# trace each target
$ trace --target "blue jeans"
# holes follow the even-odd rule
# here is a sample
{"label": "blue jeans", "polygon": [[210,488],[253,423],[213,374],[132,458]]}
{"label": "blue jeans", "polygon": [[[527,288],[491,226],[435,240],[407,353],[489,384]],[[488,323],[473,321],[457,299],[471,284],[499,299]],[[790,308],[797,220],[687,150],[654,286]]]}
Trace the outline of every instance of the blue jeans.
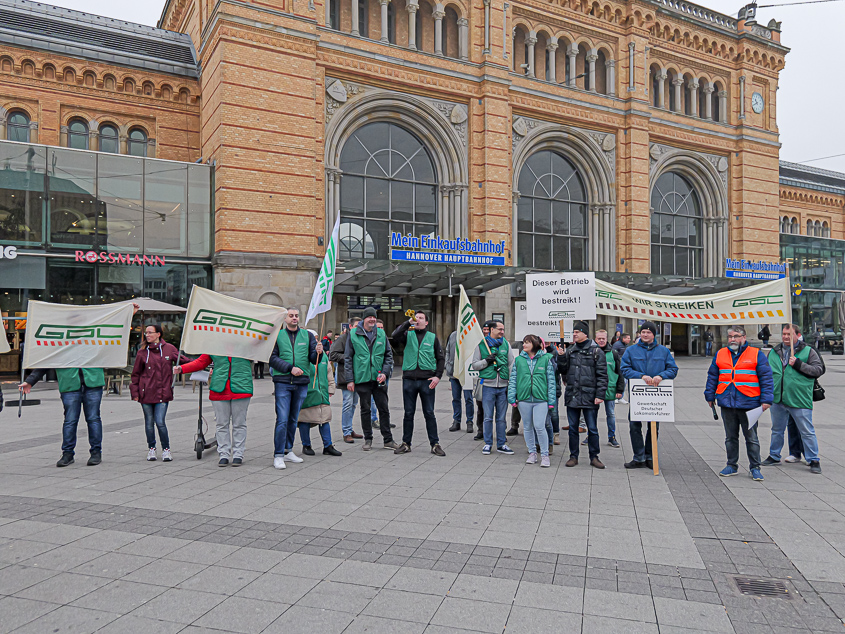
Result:
{"label": "blue jeans", "polygon": [[496,439],[497,447],[500,448],[506,444],[506,416],[508,404],[507,403],[507,386],[497,387],[489,387],[483,384],[482,389],[482,399],[484,415],[483,431],[484,443],[492,446],[493,438],[493,416],[495,407],[496,423]]}
{"label": "blue jeans", "polygon": [[[351,392],[345,389],[342,389],[343,400],[341,422],[342,432],[344,436],[353,434],[353,421],[355,409],[358,405],[359,397],[358,392]],[[378,417],[376,408],[373,401],[371,404],[371,422],[376,421]]]}
{"label": "blue jeans", "polygon": [[[310,434],[311,426],[309,423],[299,423],[298,426],[301,440],[303,447],[311,447],[311,438]],[[331,436],[330,423],[323,423],[318,426],[324,449],[332,445],[332,440]]]}
{"label": "blue jeans", "polygon": [[474,415],[474,402],[472,390],[464,390],[458,379],[450,378],[450,382],[452,395],[453,421],[460,423],[462,414],[462,410],[461,399],[463,398],[465,405],[466,417],[465,419],[467,424],[472,424]]}
{"label": "blue jeans", "polygon": [[540,451],[542,456],[549,456],[549,440],[547,423],[548,413],[550,410],[547,402],[519,402],[518,407],[523,421],[525,442],[529,453],[536,453],[536,446],[540,445]]}
{"label": "blue jeans", "polygon": [[63,437],[62,452],[73,454],[77,440],[77,431],[80,414],[84,411],[87,428],[91,454],[101,453],[102,437],[102,424],[100,414],[100,406],[103,394],[103,387],[91,388],[83,386],[80,390],[60,394],[64,409]]}
{"label": "blue jeans", "polygon": [[771,408],[772,423],[770,455],[774,460],[780,460],[781,452],[784,442],[784,435],[790,415],[798,427],[803,445],[804,455],[808,462],[819,461],[818,444],[812,420],[812,409],[787,407],[781,404],[773,404]]}
{"label": "blue jeans", "polygon": [[615,399],[613,399],[604,401],[604,407],[607,421],[608,437],[608,441],[616,437]]}
{"label": "blue jeans", "polygon": [[705,355],[709,357],[712,353],[712,350],[713,342],[705,342]]}
{"label": "blue jeans", "polygon": [[582,412],[588,431],[588,441],[589,455],[591,460],[599,455],[600,451],[600,446],[597,425],[598,408],[579,408],[567,407],[567,415],[569,426],[568,438],[569,444],[570,456],[577,458],[579,454],[580,437],[579,436],[579,424]]}
{"label": "blue jeans", "polygon": [[152,449],[156,448],[155,431],[157,427],[162,447],[162,449],[170,449],[169,436],[165,421],[166,414],[169,402],[150,404],[141,403],[145,419],[145,429],[148,447]]}
{"label": "blue jeans", "polygon": [[298,385],[283,383],[274,383],[276,419],[274,437],[274,457],[282,456],[292,449],[300,410],[307,394],[308,385]]}

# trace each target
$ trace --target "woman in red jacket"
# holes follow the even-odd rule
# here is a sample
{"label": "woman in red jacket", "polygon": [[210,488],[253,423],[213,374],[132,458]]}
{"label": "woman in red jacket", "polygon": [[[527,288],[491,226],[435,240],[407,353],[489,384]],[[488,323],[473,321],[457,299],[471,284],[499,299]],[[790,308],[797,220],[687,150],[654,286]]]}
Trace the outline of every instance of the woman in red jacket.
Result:
{"label": "woman in red jacket", "polygon": [[169,438],[165,418],[169,402],[173,400],[173,376],[172,365],[178,361],[179,353],[176,347],[162,340],[162,330],[159,324],[145,326],[145,344],[137,355],[131,377],[130,392],[133,400],[141,403],[145,420],[145,428],[149,450],[147,460],[156,461],[156,448],[155,429],[157,426],[162,447],[162,461],[172,461]]}

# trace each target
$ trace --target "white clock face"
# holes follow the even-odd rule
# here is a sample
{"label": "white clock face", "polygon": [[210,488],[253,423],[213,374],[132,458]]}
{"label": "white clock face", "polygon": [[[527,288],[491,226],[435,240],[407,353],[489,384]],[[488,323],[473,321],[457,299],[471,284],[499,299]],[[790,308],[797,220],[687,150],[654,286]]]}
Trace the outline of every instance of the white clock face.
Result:
{"label": "white clock face", "polygon": [[764,101],[763,97],[759,92],[753,93],[751,102],[753,111],[758,114],[762,112],[764,107]]}

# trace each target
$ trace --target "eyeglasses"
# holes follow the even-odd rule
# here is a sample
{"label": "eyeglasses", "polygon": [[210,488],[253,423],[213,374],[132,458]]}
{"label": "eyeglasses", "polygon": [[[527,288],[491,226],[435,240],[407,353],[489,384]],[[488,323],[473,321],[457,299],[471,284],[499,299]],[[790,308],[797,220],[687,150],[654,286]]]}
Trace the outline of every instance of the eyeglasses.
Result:
{"label": "eyeglasses", "polygon": [[729,334],[727,338],[730,340],[735,339],[739,339],[743,338],[743,335],[737,335],[739,334],[731,335]]}

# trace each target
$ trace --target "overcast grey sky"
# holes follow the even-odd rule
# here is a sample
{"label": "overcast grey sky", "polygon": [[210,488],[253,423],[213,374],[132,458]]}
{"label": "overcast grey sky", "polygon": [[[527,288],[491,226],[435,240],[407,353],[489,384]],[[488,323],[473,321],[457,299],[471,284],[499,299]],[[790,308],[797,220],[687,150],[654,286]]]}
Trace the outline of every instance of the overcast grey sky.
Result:
{"label": "overcast grey sky", "polygon": [[[778,98],[778,121],[782,145],[781,160],[800,162],[845,153],[845,80],[842,28],[845,23],[845,1],[758,9],[758,22],[764,25],[772,18],[783,22],[782,43],[792,49],[786,59],[786,68],[782,71]],[[155,25],[164,5],[164,0],[54,0],[56,5],[144,24]],[[735,17],[743,2],[731,0],[707,0],[700,3],[709,8]],[[845,173],[845,155],[825,160],[811,161],[808,165]],[[760,5],[773,4],[784,0],[760,0]]]}

